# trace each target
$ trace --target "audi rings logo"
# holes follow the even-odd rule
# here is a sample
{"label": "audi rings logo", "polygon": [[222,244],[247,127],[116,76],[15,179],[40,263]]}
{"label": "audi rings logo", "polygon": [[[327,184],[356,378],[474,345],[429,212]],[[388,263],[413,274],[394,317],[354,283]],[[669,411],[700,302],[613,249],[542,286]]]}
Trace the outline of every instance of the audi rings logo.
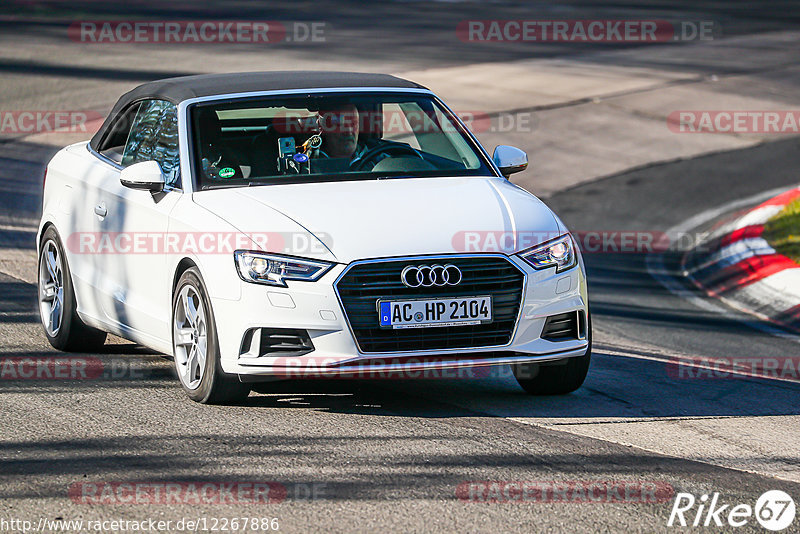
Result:
{"label": "audi rings logo", "polygon": [[425,287],[432,287],[436,286],[440,287],[448,285],[454,286],[460,283],[462,279],[462,274],[459,268],[451,264],[443,265],[438,265],[428,266],[426,265],[405,267],[401,273],[401,279],[404,285],[410,288]]}

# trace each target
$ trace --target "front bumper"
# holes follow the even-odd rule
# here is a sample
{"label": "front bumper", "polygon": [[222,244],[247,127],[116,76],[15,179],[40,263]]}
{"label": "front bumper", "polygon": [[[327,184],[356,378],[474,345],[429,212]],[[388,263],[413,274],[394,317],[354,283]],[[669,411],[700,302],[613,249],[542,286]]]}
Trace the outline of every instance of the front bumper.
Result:
{"label": "front bumper", "polygon": [[[523,272],[525,277],[518,320],[509,344],[501,346],[487,346],[447,349],[363,353],[352,332],[334,284],[348,266],[337,265],[317,282],[289,282],[287,289],[241,282],[241,297],[236,300],[212,298],[219,342],[222,368],[227,373],[240,375],[242,379],[272,376],[284,377],[362,375],[366,372],[418,371],[477,367],[515,363],[554,361],[585,354],[588,346],[586,332],[575,339],[552,341],[540,337],[547,317],[573,311],[588,314],[586,280],[582,262],[568,271],[556,274],[554,269],[536,270],[519,258],[511,256],[509,260]],[[259,356],[252,348],[253,329],[293,329],[306,332],[314,350],[309,352]]]}

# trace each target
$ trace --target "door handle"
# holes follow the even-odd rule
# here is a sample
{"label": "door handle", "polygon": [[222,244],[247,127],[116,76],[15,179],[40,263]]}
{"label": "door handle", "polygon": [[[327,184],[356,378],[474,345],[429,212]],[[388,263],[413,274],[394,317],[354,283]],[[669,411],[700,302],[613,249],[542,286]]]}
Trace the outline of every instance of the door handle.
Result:
{"label": "door handle", "polygon": [[100,204],[94,207],[94,213],[99,216],[101,217],[105,217],[107,215],[107,211],[106,207],[102,204]]}

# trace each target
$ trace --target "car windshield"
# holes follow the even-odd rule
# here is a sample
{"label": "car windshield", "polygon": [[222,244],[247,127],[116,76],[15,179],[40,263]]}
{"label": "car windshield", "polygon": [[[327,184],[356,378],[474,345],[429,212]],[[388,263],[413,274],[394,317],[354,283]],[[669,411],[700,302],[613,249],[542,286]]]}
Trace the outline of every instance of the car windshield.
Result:
{"label": "car windshield", "polygon": [[190,110],[195,172],[201,189],[249,185],[403,177],[448,176],[494,176],[478,148],[456,119],[432,97],[418,94],[381,93],[328,93],[238,100],[192,106]]}

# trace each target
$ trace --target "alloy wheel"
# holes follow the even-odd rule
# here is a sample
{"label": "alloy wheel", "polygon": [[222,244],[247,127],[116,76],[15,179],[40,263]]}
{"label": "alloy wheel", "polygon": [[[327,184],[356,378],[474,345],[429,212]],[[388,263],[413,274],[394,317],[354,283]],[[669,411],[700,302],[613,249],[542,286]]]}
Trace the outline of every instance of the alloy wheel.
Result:
{"label": "alloy wheel", "polygon": [[42,322],[48,334],[52,337],[57,336],[63,323],[64,307],[64,274],[61,255],[58,247],[53,240],[48,240],[43,247],[40,258],[39,273],[39,305]]}
{"label": "alloy wheel", "polygon": [[176,304],[173,323],[174,352],[177,370],[182,383],[189,389],[198,389],[205,372],[207,353],[207,320],[202,298],[196,289],[191,285],[185,285],[180,291]]}

